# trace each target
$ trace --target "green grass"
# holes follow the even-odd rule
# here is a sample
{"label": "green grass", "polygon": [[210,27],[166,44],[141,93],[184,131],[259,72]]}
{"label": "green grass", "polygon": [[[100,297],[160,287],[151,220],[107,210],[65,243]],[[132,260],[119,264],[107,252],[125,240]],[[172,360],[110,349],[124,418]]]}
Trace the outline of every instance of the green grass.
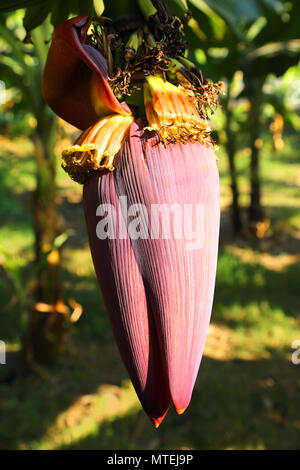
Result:
{"label": "green grass", "polygon": [[[177,416],[171,409],[158,431],[153,428],[140,406],[118,354],[97,284],[88,247],[81,204],[81,189],[60,171],[59,176],[61,211],[72,231],[64,249],[63,264],[64,300],[71,297],[83,305],[84,313],[80,320],[72,327],[70,349],[43,377],[34,374],[7,377],[0,385],[0,448],[19,449],[282,449],[299,448],[300,436],[299,377],[300,367],[291,363],[291,343],[300,337],[299,312],[299,277],[300,201],[297,197],[299,186],[300,139],[295,134],[287,135],[285,149],[275,154],[268,139],[262,149],[261,167],[263,183],[263,200],[271,224],[263,239],[255,242],[249,238],[233,238],[228,220],[229,182],[226,158],[221,149],[219,157],[223,215],[215,297],[212,320],[205,351],[190,407],[183,416]],[[30,206],[30,193],[34,187],[34,166],[30,142],[21,138],[13,144],[2,145],[0,152],[1,196],[0,215],[1,219],[0,238],[1,250],[25,267],[33,258]],[[16,346],[19,338],[15,308],[10,291],[1,283],[0,339],[6,340],[11,347],[7,362],[17,360]],[[247,206],[249,199],[247,176],[250,155],[241,151],[237,159],[242,206]]]}

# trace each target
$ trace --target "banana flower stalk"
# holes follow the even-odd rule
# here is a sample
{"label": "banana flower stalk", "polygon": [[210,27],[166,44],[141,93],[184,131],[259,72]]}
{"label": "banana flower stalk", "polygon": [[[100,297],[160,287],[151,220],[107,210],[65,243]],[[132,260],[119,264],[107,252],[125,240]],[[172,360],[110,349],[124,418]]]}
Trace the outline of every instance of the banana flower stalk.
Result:
{"label": "banana flower stalk", "polygon": [[63,151],[63,166],[73,179],[83,184],[83,204],[92,258],[117,345],[142,406],[156,427],[163,421],[171,402],[180,415],[189,404],[203,352],[212,307],[217,260],[219,228],[219,188],[218,171],[212,147],[207,144],[208,125],[199,115],[196,105],[184,88],[168,82],[161,76],[144,76],[145,116],[135,118],[133,108],[118,100],[109,84],[107,64],[102,54],[86,42],[90,19],[83,16],[66,21],[55,30],[43,77],[43,94],[48,104],[58,115],[83,131],[76,143]]}

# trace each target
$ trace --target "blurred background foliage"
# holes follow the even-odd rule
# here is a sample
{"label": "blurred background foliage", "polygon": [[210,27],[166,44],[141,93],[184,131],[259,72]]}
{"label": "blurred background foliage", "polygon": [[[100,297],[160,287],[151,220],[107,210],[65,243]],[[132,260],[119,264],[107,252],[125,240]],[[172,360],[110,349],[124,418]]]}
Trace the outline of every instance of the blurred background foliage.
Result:
{"label": "blurred background foliage", "polygon": [[300,337],[299,311],[300,169],[300,116],[300,43],[299,26],[300,4],[297,0],[170,0],[166,2],[175,16],[191,15],[185,30],[189,57],[208,79],[225,82],[225,93],[211,123],[219,149],[217,155],[220,172],[222,216],[220,250],[214,307],[205,352],[191,405],[185,416],[179,417],[171,411],[158,432],[152,429],[141,409],[116,350],[91,262],[81,205],[81,189],[60,170],[60,152],[77,136],[77,130],[57,119],[46,105],[41,94],[41,77],[53,29],[68,17],[83,14],[116,18],[123,15],[141,16],[141,10],[134,0],[112,1],[2,0],[0,7],[0,192],[1,196],[0,257],[0,339],[7,342],[7,365],[0,367],[0,447],[25,449],[92,448],[162,449],[237,448],[242,449],[297,448],[300,441],[300,412],[296,397],[300,385],[299,368],[291,362],[292,343]]}

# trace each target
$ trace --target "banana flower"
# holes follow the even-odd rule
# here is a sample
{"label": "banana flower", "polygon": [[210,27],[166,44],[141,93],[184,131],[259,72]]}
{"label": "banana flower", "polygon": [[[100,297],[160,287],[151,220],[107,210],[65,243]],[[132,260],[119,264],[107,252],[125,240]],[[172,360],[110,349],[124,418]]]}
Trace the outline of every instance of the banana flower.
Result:
{"label": "banana flower", "polygon": [[43,77],[43,96],[56,114],[83,131],[76,143],[63,151],[63,166],[73,179],[83,184],[83,203],[89,240],[94,266],[117,345],[142,406],[156,427],[163,421],[171,402],[180,415],[189,404],[202,356],[211,313],[216,272],[220,215],[218,171],[212,147],[207,144],[207,122],[200,117],[196,106],[189,93],[159,76],[145,76],[143,87],[146,116],[134,117],[134,107],[119,102],[109,84],[107,63],[102,54],[86,41],[90,21],[88,17],[82,16],[66,21],[55,30]]}

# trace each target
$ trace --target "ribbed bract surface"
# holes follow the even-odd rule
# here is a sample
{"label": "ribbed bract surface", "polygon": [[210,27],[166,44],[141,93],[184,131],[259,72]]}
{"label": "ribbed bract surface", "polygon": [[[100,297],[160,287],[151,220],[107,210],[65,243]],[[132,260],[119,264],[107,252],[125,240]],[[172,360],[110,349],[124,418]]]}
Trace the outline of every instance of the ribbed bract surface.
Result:
{"label": "ribbed bract surface", "polygon": [[[158,426],[166,412],[171,399],[180,414],[188,406],[202,356],[212,305],[216,270],[219,228],[219,190],[218,171],[213,151],[197,142],[184,144],[178,143],[165,146],[149,133],[143,131],[143,122],[136,122],[131,125],[129,136],[120,153],[120,159],[113,174],[92,175],[84,187],[84,206],[92,254],[97,275],[121,355],[144,408]],[[128,201],[119,225],[118,209],[117,225],[125,231],[126,211],[134,204],[143,204],[141,211],[137,205],[131,215],[138,215],[143,238],[129,239],[119,239],[117,230],[115,239],[100,240],[95,233],[100,218],[96,216],[96,209],[100,202],[112,204],[119,209],[119,199]],[[181,236],[179,227],[174,221],[179,221],[178,214],[182,215]],[[163,215],[161,219],[153,218],[160,210]],[[157,232],[159,220],[162,224],[161,231]],[[129,216],[127,222],[131,223],[134,217]],[[191,238],[193,232],[199,238]],[[148,227],[148,237],[144,236]]]}

